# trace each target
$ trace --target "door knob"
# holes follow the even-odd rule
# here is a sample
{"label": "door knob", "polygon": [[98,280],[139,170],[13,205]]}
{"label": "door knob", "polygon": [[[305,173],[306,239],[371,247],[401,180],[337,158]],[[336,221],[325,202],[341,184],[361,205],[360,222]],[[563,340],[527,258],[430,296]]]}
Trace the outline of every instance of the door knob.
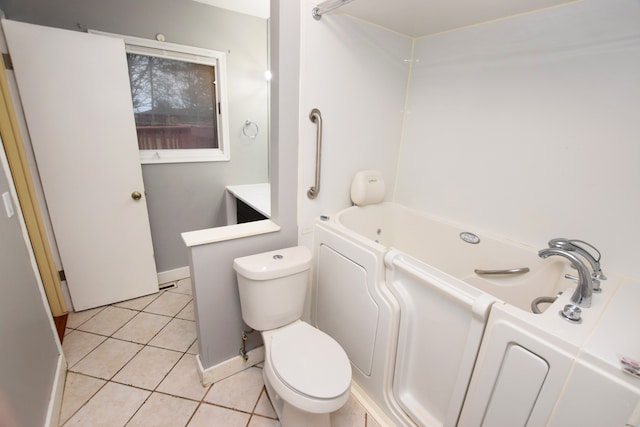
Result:
{"label": "door knob", "polygon": [[142,198],[142,194],[139,192],[137,191],[135,191],[131,193],[131,197],[132,199],[137,201],[141,199]]}

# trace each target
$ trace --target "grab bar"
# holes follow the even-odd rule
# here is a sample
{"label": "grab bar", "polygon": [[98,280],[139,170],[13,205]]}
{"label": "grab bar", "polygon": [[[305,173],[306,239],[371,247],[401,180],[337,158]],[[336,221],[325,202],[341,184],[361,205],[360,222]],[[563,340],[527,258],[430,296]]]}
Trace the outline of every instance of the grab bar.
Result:
{"label": "grab bar", "polygon": [[507,269],[497,270],[487,270],[475,269],[474,272],[478,275],[510,275],[523,274],[529,272],[530,270],[527,266],[522,268]]}
{"label": "grab bar", "polygon": [[309,117],[312,122],[317,124],[316,143],[316,158],[315,181],[315,185],[309,188],[307,195],[309,199],[315,199],[318,195],[320,191],[321,167],[321,159],[322,137],[322,119],[320,111],[316,108],[315,108],[310,111]]}

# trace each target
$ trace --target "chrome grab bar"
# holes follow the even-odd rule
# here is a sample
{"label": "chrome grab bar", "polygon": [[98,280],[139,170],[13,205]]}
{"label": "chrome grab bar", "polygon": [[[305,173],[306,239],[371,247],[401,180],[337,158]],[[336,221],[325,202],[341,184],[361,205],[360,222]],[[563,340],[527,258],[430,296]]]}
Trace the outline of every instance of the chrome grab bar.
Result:
{"label": "chrome grab bar", "polygon": [[316,158],[315,181],[315,185],[309,188],[307,195],[309,199],[315,199],[318,195],[320,191],[321,167],[321,158],[322,136],[322,119],[320,111],[316,108],[315,108],[310,111],[309,117],[312,122],[317,124],[316,143]]}
{"label": "chrome grab bar", "polygon": [[527,266],[522,268],[507,269],[497,270],[487,270],[475,269],[474,272],[478,275],[510,275],[523,274],[529,272],[530,270]]}

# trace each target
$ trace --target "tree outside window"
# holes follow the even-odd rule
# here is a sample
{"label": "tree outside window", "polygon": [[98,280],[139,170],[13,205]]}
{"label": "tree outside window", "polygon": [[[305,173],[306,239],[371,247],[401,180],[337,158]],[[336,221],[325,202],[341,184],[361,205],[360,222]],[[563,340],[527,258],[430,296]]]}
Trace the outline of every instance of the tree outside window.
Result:
{"label": "tree outside window", "polygon": [[139,147],[142,150],[205,149],[219,149],[215,71],[214,66],[133,53],[128,53],[127,57],[132,97]]}

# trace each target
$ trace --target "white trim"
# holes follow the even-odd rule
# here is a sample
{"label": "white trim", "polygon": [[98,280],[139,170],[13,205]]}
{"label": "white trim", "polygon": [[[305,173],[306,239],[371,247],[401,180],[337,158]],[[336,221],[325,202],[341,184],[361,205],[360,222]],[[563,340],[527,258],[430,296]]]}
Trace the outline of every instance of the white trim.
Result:
{"label": "white trim", "polygon": [[280,226],[268,219],[212,228],[181,233],[182,239],[187,247],[191,247],[247,237],[262,234],[276,232],[280,230]]}
{"label": "white trim", "polygon": [[230,161],[230,155],[229,110],[228,105],[226,52],[141,38],[93,30],[89,29],[87,33],[121,39],[125,44],[126,52],[148,56],[152,56],[200,64],[210,65],[214,67],[216,85],[215,86],[217,104],[213,107],[219,109],[216,115],[218,128],[218,139],[219,147],[214,149],[188,149],[166,150],[139,150],[141,164],[201,162]]}
{"label": "white trim", "polygon": [[248,359],[245,362],[244,358],[239,355],[206,369],[203,368],[199,355],[196,355],[197,368],[200,379],[203,385],[206,386],[226,378],[264,361],[265,352],[264,351],[264,345],[247,352]]}
{"label": "white trim", "polygon": [[189,266],[185,266],[174,269],[161,272],[158,272],[158,281],[159,285],[163,285],[163,284],[180,280],[185,279],[190,277],[190,270]]}
{"label": "white trim", "polygon": [[67,364],[63,354],[59,354],[58,360],[51,396],[44,425],[48,427],[56,427],[59,425],[61,408],[62,406],[63,393],[66,379],[67,369]]}
{"label": "white trim", "polygon": [[[130,45],[150,48],[159,51],[168,51],[177,53],[179,55],[189,54],[197,57],[210,58],[218,58],[225,55],[224,52],[208,49],[191,46],[159,41],[143,38],[93,30],[89,28],[88,33],[122,39],[126,45]],[[132,52],[156,56],[163,56],[156,54],[151,54],[146,50],[136,50],[134,46]],[[198,58],[191,58],[189,59],[180,59],[192,62],[199,62]],[[202,63],[214,64],[209,59],[209,62],[200,62]],[[170,57],[175,58],[175,56]]]}
{"label": "white trim", "polygon": [[392,427],[397,426],[384,412],[364,391],[356,382],[352,380],[351,387],[351,393],[355,400],[359,402],[368,414],[371,415],[378,424],[383,427]]}
{"label": "white trim", "polygon": [[198,162],[230,161],[230,150],[212,149],[163,149],[161,150],[139,150],[141,164],[177,163]]}

